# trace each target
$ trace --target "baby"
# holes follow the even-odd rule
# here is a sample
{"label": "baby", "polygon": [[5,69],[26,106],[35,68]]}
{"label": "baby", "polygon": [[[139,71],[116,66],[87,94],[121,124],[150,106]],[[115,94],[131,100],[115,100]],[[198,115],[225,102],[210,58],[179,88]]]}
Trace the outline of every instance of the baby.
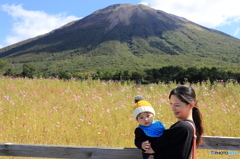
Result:
{"label": "baby", "polygon": [[139,124],[134,133],[135,133],[135,144],[137,148],[142,149],[142,153],[143,159],[148,159],[149,156],[152,155],[154,156],[154,154],[143,153],[148,149],[148,147],[153,140],[162,135],[162,134],[165,129],[165,127],[160,121],[154,120],[155,112],[151,104],[147,101],[141,96],[136,96],[134,99],[135,102],[133,114],[134,118],[136,119]]}

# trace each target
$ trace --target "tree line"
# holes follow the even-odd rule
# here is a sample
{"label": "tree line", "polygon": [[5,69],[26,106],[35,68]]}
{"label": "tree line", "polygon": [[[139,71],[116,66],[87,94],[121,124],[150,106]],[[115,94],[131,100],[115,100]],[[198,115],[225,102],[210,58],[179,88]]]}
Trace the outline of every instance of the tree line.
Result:
{"label": "tree line", "polygon": [[[14,77],[35,78],[57,78],[65,80],[68,80],[72,78],[80,79],[86,79],[90,78],[94,80],[96,79],[105,80],[126,81],[130,80],[140,84],[156,83],[163,82],[167,83],[168,82],[173,81],[177,83],[183,83],[187,81],[191,83],[196,83],[208,80],[211,82],[218,80],[224,82],[229,80],[233,80],[240,81],[240,72],[232,70],[221,70],[214,67],[210,68],[206,67],[201,68],[193,67],[185,68],[178,66],[167,66],[159,68],[148,69],[140,71],[123,70],[121,71],[103,71],[99,70],[94,72],[84,72],[86,73],[78,72],[73,72],[65,71],[61,70],[56,72],[47,72],[43,70],[38,70],[34,65],[30,64],[23,64],[23,70],[21,73],[17,74],[12,71],[12,69],[8,69],[1,75]],[[0,59],[0,69],[3,69],[8,63]]]}

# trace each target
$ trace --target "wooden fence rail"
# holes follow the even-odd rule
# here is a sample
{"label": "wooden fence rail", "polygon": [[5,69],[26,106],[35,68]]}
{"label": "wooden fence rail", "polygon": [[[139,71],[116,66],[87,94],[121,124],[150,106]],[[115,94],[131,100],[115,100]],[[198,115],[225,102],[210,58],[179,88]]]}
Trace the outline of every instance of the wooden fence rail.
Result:
{"label": "wooden fence rail", "polygon": [[[0,143],[0,156],[10,156],[29,157],[33,157],[56,158],[67,158],[90,159],[141,159],[141,153],[139,149],[135,148],[122,148],[100,147],[95,147],[69,146],[47,145],[22,144],[6,143]],[[230,137],[222,137],[204,136],[203,138],[205,143],[198,148],[201,149],[209,149],[230,150],[240,150],[240,138]]]}

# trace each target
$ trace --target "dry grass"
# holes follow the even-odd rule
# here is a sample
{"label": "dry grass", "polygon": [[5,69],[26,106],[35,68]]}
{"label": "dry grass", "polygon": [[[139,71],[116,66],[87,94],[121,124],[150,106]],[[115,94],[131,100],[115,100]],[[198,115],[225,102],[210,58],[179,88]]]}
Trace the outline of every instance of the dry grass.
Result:
{"label": "dry grass", "polygon": [[[56,79],[16,79],[1,77],[0,90],[0,138],[2,143],[19,143],[38,144],[61,145],[91,146],[112,147],[134,147],[133,140],[134,136],[133,131],[137,125],[136,121],[132,118],[132,109],[134,96],[141,94],[153,105],[157,113],[156,119],[161,121],[168,127],[176,121],[172,114],[168,105],[168,92],[177,85],[173,83],[169,85],[162,84],[154,85],[136,85],[130,82],[122,83],[94,81],[90,80],[86,81],[78,81],[74,80],[68,81],[63,81]],[[193,86],[197,93],[200,108],[204,117],[205,136],[224,136],[239,137],[240,127],[239,128],[240,114],[240,104],[239,100],[240,94],[240,86],[231,82],[224,85],[225,84],[219,82],[212,86],[208,83],[201,86],[197,84]],[[209,150],[198,150],[198,158],[222,158],[224,159],[230,156],[211,156]],[[231,156],[232,158],[240,156]]]}

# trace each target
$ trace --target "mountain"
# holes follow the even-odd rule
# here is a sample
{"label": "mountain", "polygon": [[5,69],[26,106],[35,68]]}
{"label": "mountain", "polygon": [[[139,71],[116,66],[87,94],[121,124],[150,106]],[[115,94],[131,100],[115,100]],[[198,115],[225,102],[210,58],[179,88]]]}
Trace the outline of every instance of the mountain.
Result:
{"label": "mountain", "polygon": [[128,4],[117,4],[99,10],[84,18],[74,21],[48,33],[31,39],[26,40],[4,48],[0,49],[0,58],[6,60],[16,70],[21,70],[22,64],[27,63],[34,65],[40,70],[49,72],[60,71],[58,70],[73,72],[87,72],[99,70],[142,70],[148,68],[158,68],[170,65],[186,67],[214,67],[226,69],[240,69],[240,39],[235,38],[222,32],[204,27],[181,17],[158,10],[149,7],[141,4],[136,5]]}

